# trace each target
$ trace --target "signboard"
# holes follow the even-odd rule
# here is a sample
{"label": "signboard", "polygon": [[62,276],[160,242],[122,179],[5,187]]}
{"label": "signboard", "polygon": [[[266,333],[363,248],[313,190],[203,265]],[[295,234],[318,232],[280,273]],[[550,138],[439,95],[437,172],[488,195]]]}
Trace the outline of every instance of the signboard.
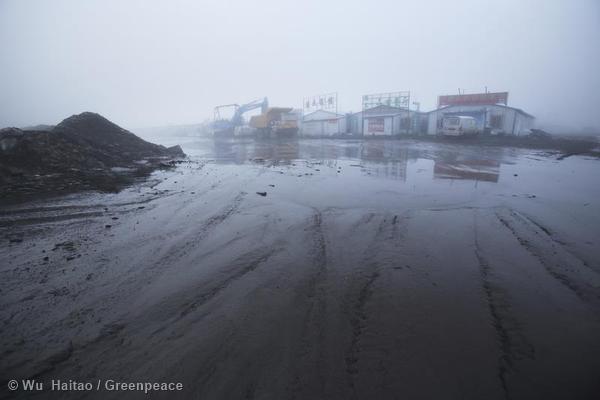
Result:
{"label": "signboard", "polygon": [[405,91],[403,92],[394,92],[374,94],[367,95],[363,95],[362,100],[362,107],[363,111],[372,108],[382,105],[404,109],[409,109],[410,99],[410,91]]}
{"label": "signboard", "polygon": [[334,112],[337,114],[338,104],[338,97],[337,93],[329,93],[325,94],[317,95],[303,98],[303,110],[305,114],[319,110],[324,110]]}
{"label": "signboard", "polygon": [[503,104],[507,106],[508,92],[500,92],[496,93],[483,93],[471,94],[449,95],[438,96],[438,107],[458,105],[486,105]]}
{"label": "signboard", "polygon": [[371,133],[383,133],[385,130],[385,119],[383,118],[369,118],[368,121],[368,132]]}

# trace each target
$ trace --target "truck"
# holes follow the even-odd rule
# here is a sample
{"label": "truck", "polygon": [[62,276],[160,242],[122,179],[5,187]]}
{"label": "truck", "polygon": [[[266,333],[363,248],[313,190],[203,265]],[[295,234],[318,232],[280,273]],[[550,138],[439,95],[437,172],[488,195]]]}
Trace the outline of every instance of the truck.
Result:
{"label": "truck", "polygon": [[442,120],[442,128],[441,132],[443,136],[462,136],[477,135],[479,132],[479,128],[476,119],[472,117],[468,116],[456,116],[444,116]]}
{"label": "truck", "polygon": [[256,129],[257,137],[266,138],[272,137],[293,136],[297,134],[299,129],[298,118],[297,114],[293,113],[293,108],[287,107],[269,107],[261,115],[252,116],[249,122],[249,126]]}

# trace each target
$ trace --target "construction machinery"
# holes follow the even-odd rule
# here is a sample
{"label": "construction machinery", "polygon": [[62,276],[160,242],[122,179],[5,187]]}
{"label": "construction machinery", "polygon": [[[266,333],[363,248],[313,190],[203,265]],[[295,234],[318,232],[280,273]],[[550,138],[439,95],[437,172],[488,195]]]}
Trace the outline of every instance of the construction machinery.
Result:
{"label": "construction machinery", "polygon": [[[243,125],[244,121],[243,114],[249,111],[260,108],[263,115],[268,109],[268,99],[266,98],[255,100],[249,103],[240,105],[236,104],[228,104],[216,106],[214,110],[214,118],[212,124],[212,129],[214,137],[222,137],[233,136],[235,128]],[[225,110],[233,110],[233,116],[230,118],[225,117]]]}
{"label": "construction machinery", "polygon": [[285,107],[269,107],[259,115],[252,116],[249,122],[249,126],[256,129],[257,137],[266,138],[273,137],[292,136],[297,134],[299,127],[297,114],[292,112],[293,108]]}

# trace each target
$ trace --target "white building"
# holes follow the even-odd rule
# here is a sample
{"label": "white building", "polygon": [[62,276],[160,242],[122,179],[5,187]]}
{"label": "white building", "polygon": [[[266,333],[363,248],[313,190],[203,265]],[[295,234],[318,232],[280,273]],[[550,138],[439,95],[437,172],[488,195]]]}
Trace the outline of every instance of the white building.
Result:
{"label": "white building", "polygon": [[343,115],[328,111],[322,110],[318,110],[304,116],[302,120],[301,135],[306,136],[319,137],[336,136],[344,134],[347,132],[347,124],[346,117]]}
{"label": "white building", "polygon": [[422,121],[424,113],[419,112],[385,105],[381,105],[353,114],[350,118],[350,132],[354,134],[361,134],[365,136],[390,136],[406,134],[418,134],[423,132],[424,128]]}
{"label": "white building", "polygon": [[520,109],[499,104],[493,105],[453,105],[444,107],[428,112],[427,133],[431,135],[438,134],[441,130],[443,116],[470,116],[476,119],[479,128],[482,132],[486,131],[492,134],[501,134],[518,135],[527,134],[534,124],[535,117],[527,113]]}

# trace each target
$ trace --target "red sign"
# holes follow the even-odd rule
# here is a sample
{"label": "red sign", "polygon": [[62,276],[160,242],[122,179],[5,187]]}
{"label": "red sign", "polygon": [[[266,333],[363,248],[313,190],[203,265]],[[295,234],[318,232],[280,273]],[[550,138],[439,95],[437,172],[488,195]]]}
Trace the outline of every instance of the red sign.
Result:
{"label": "red sign", "polygon": [[369,118],[368,121],[368,132],[384,132],[385,130],[385,122],[384,118]]}
{"label": "red sign", "polygon": [[438,107],[457,105],[484,105],[503,104],[507,106],[508,92],[500,92],[496,93],[481,93],[473,94],[451,95],[439,96],[438,101]]}

